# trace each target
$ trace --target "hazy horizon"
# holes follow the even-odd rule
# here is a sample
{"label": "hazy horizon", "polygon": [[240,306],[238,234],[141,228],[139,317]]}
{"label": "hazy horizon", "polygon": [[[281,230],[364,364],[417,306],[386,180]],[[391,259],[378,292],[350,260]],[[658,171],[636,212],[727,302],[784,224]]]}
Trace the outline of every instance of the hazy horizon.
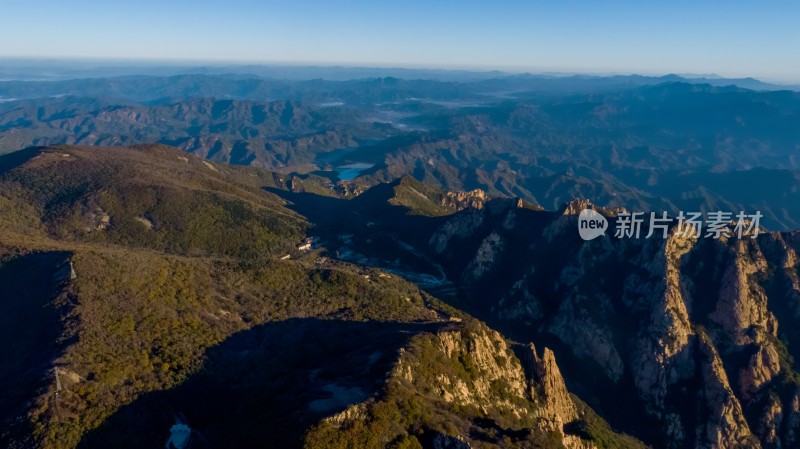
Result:
{"label": "hazy horizon", "polygon": [[168,61],[178,63],[298,65],[417,68],[544,73],[613,74],[711,74],[733,78],[752,77],[774,82],[800,83],[800,62],[794,47],[800,40],[800,30],[792,23],[800,11],[800,4],[783,1],[761,4],[713,1],[701,3],[683,1],[648,3],[618,0],[598,5],[582,0],[543,4],[504,0],[490,6],[474,1],[461,2],[458,7],[414,1],[389,5],[361,1],[307,2],[301,5],[247,0],[233,0],[222,5],[208,0],[164,2],[145,0],[132,5],[83,0],[68,3],[45,0],[36,4],[14,0],[3,6],[7,17],[31,20],[9,20],[0,30],[0,36],[7,44],[0,52],[2,58],[35,58]]}
{"label": "hazy horizon", "polygon": [[76,72],[84,74],[94,71],[103,71],[107,70],[119,72],[119,76],[152,75],[151,71],[173,70],[175,74],[204,74],[203,71],[216,70],[220,74],[230,69],[227,73],[247,75],[247,69],[281,69],[305,71],[378,71],[387,72],[398,71],[396,76],[402,77],[403,72],[437,72],[443,74],[470,74],[482,78],[490,78],[494,76],[519,76],[523,75],[558,78],[575,77],[603,77],[626,76],[657,77],[677,76],[689,79],[754,79],[758,81],[779,86],[796,87],[800,84],[800,79],[781,79],[749,75],[731,75],[716,73],[700,73],[645,71],[564,71],[519,67],[410,65],[394,64],[369,64],[325,62],[239,61],[178,59],[105,58],[15,57],[0,56],[0,80],[27,80],[23,78],[5,78],[1,69],[14,69],[32,76],[43,70],[72,69],[62,73],[53,73],[54,79],[61,78],[66,79]]}

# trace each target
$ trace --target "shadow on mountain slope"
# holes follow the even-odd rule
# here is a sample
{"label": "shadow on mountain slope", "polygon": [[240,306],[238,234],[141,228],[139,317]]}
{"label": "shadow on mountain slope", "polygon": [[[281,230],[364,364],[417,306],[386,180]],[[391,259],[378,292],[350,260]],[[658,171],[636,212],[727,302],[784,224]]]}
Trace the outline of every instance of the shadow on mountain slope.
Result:
{"label": "shadow on mountain slope", "polygon": [[321,418],[341,412],[348,406],[365,400],[379,392],[399,350],[417,333],[438,330],[443,323],[370,323],[306,318],[265,324],[235,335],[207,352],[204,368],[181,385],[169,390],[145,394],[131,404],[122,408],[99,428],[85,436],[78,447],[85,448],[115,447],[122,448],[159,447],[164,444],[176,416],[182,416],[195,431],[201,447],[300,447],[304,430]]}
{"label": "shadow on mountain slope", "polygon": [[7,448],[10,441],[23,441],[18,437],[30,434],[30,429],[20,428],[26,420],[17,420],[32,404],[32,400],[49,380],[52,363],[69,343],[60,339],[64,332],[60,311],[54,301],[69,275],[68,252],[44,252],[13,257],[5,261],[0,260],[0,384],[0,445]]}
{"label": "shadow on mountain slope", "polygon": [[333,197],[318,195],[311,193],[297,193],[270,187],[265,187],[264,190],[274,194],[286,201],[290,203],[287,207],[299,213],[307,218],[316,226],[331,225],[341,220],[346,216],[352,213],[352,208],[348,200]]}
{"label": "shadow on mountain slope", "polygon": [[23,164],[36,156],[41,151],[41,147],[30,147],[25,149],[24,149],[0,156],[0,175],[4,174]]}
{"label": "shadow on mountain slope", "polygon": [[406,225],[421,226],[431,231],[444,221],[442,217],[433,217],[420,214],[415,210],[407,206],[392,204],[397,195],[396,189],[402,180],[398,180],[391,183],[378,184],[360,195],[350,200],[301,192],[292,192],[275,188],[265,188],[265,190],[278,196],[290,203],[287,207],[304,216],[319,229],[338,232],[351,232],[365,229],[377,223],[385,223],[395,225]]}

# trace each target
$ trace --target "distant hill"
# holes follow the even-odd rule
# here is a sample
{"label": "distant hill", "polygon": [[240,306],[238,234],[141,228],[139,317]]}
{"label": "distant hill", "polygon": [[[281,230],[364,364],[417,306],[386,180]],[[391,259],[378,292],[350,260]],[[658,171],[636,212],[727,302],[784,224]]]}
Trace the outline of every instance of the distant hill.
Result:
{"label": "distant hill", "polygon": [[[678,77],[582,77],[560,78],[523,76],[471,82],[449,82],[385,78],[344,81],[276,81],[238,76],[183,75],[172,77],[132,77],[43,82],[0,82],[0,95],[35,96],[39,98],[0,102],[0,153],[35,145],[74,144],[119,145],[157,142],[176,147],[216,162],[256,166],[276,171],[318,193],[360,192],[373,185],[408,177],[449,190],[483,190],[490,196],[518,197],[551,210],[575,197],[591,198],[599,204],[636,210],[664,210],[674,214],[684,209],[762,212],[769,229],[786,230],[800,226],[797,191],[800,94],[792,91],[757,91],[729,85],[718,79],[688,80]],[[364,167],[340,183],[341,170],[354,164]],[[300,179],[309,176],[329,179],[309,182]]]}
{"label": "distant hill", "polygon": [[304,225],[301,219],[280,208],[281,200],[265,193],[260,188],[272,178],[270,174],[241,167],[217,166],[173,148],[156,145],[143,145],[134,148],[111,147],[88,148],[67,146],[32,148],[0,157],[0,194],[4,200],[2,218],[5,228],[31,238],[55,238],[60,240],[148,248],[173,254],[249,258],[269,257],[290,249],[302,237]]}

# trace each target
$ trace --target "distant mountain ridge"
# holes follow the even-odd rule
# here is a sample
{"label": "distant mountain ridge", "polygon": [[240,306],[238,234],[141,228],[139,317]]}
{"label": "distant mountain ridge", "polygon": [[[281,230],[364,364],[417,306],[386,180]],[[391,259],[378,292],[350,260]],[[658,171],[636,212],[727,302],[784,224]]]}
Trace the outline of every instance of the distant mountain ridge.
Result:
{"label": "distant mountain ridge", "polygon": [[[333,79],[317,76],[303,79],[276,76],[265,77],[227,71],[218,74],[197,72],[180,73],[168,76],[144,75],[99,76],[45,81],[21,80],[0,76],[0,98],[28,99],[59,95],[98,96],[141,101],[150,101],[165,97],[198,96],[230,97],[239,99],[296,98],[287,96],[301,93],[306,97],[333,92],[342,92],[353,86],[381,80],[395,80],[401,85],[419,88],[426,86],[437,87],[439,91],[425,89],[434,96],[452,96],[458,93],[476,92],[480,94],[500,92],[521,92],[563,94],[570,93],[598,93],[666,83],[706,84],[719,87],[732,86],[757,91],[800,90],[800,86],[770,84],[751,78],[724,78],[686,77],[672,74],[660,76],[625,75],[603,76],[579,75],[551,76],[531,74],[505,74],[489,73],[485,76],[476,75],[473,79],[463,77],[429,76],[430,72],[420,71],[417,76],[415,71],[395,73],[389,68],[340,79]],[[455,86],[462,86],[458,91],[451,90]]]}
{"label": "distant mountain ridge", "polygon": [[722,83],[748,88],[770,90],[777,88],[796,90],[799,86],[772,84],[749,77],[739,78],[728,78],[714,75],[684,74],[647,75],[629,74],[600,75],[594,74],[531,72],[522,73],[487,69],[448,69],[389,67],[366,67],[339,65],[298,65],[286,66],[278,65],[240,64],[216,65],[193,63],[167,65],[145,61],[132,61],[128,64],[112,61],[51,60],[46,61],[17,58],[0,58],[0,80],[44,80],[48,81],[87,78],[104,78],[137,75],[142,76],[168,76],[191,75],[226,76],[232,75],[291,81],[318,79],[332,81],[346,81],[370,78],[393,77],[397,78],[465,82],[470,82],[525,77],[533,79],[583,78],[588,79],[675,80],[690,80],[700,82]]}
{"label": "distant mountain ridge", "polygon": [[[29,83],[0,83],[0,92],[21,96],[73,92],[79,96],[55,96],[0,103],[0,153],[35,145],[69,144],[120,145],[155,142],[174,146],[217,162],[258,166],[283,173],[296,181],[299,175],[326,178],[331,190],[355,192],[409,175],[447,190],[483,190],[491,196],[518,197],[551,210],[575,197],[590,198],[599,204],[636,210],[662,210],[676,215],[680,210],[762,211],[769,229],[786,230],[800,226],[800,207],[797,198],[800,93],[788,91],[755,91],[738,87],[676,82],[674,77],[656,80],[649,78],[598,78],[586,77],[533,79],[523,76],[498,81],[452,82],[383,78],[338,82],[318,80],[293,82],[233,76],[182,75],[174,77],[133,77]],[[340,184],[340,170],[353,165],[363,167]],[[542,88],[539,81],[565,87],[565,91]]]}

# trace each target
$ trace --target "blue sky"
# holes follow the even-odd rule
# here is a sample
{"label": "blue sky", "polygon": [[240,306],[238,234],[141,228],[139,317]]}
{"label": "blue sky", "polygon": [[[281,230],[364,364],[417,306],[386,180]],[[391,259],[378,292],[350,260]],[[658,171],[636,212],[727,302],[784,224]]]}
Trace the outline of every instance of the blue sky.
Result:
{"label": "blue sky", "polygon": [[65,57],[249,62],[498,69],[543,72],[623,73],[661,74],[666,73],[717,74],[727,76],[753,76],[775,81],[800,82],[800,1],[712,1],[586,0],[405,1],[319,0],[306,1],[204,0],[141,0],[129,2],[90,0],[2,0],[0,22],[0,57]]}

